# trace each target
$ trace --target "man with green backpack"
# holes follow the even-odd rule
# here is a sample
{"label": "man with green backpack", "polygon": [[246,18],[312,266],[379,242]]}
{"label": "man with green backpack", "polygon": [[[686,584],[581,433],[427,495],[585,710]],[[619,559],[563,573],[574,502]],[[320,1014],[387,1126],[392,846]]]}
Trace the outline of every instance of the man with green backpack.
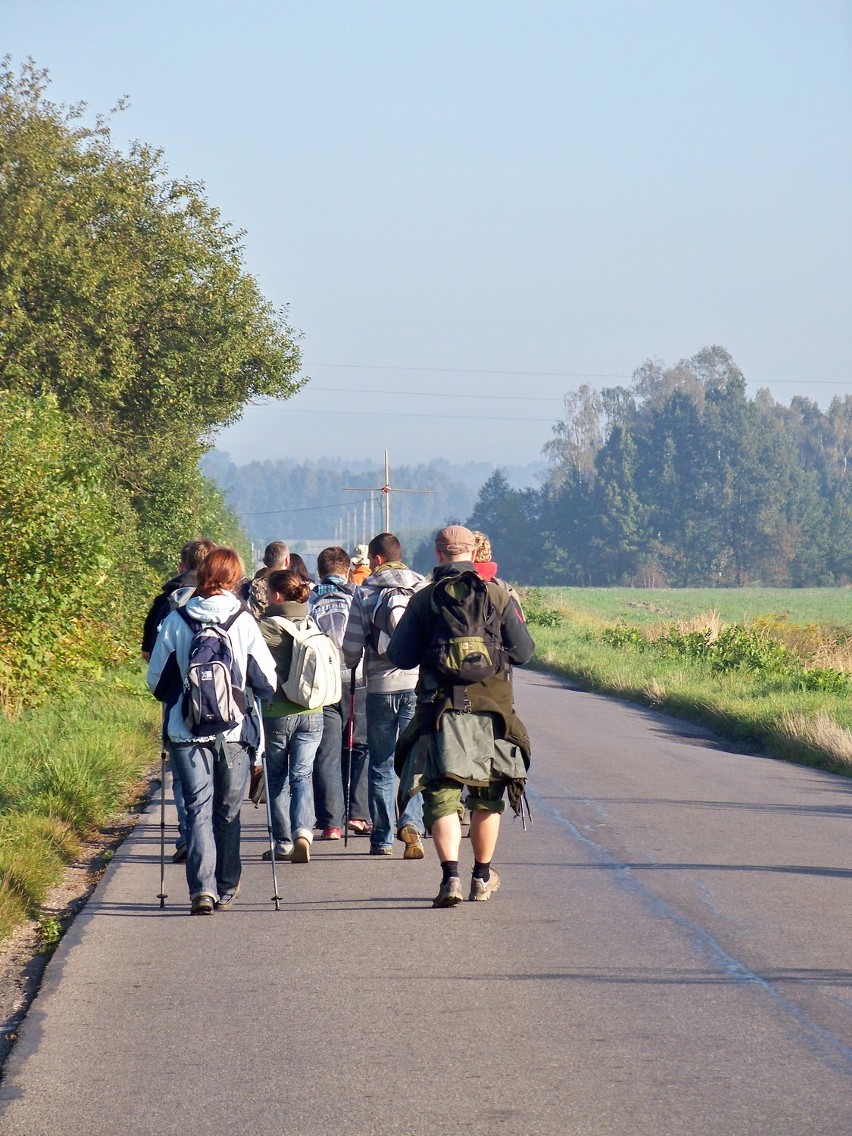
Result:
{"label": "man with green backpack", "polygon": [[500,885],[500,876],[491,866],[507,792],[516,814],[523,806],[523,793],[530,756],[528,734],[514,710],[511,667],[529,661],[535,649],[519,608],[506,586],[481,579],[473,565],[474,536],[470,530],[453,524],[437,533],[435,545],[438,562],[430,584],[413,596],[387,647],[387,656],[398,668],[420,667],[415,718],[397,746],[396,763],[401,778],[400,800],[422,791],[425,825],[430,832],[444,873],[433,907],[454,907],[463,900],[458,861],[461,844],[461,819],[465,806],[470,810],[470,838],[475,859],[468,900],[487,901]]}

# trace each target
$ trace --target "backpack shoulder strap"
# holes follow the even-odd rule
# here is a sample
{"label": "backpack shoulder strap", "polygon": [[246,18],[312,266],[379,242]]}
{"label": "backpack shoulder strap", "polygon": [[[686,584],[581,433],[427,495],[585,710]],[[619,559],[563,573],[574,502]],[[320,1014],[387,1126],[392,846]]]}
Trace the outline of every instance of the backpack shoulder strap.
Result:
{"label": "backpack shoulder strap", "polygon": [[198,621],[192,618],[186,611],[185,607],[174,608],[193,633],[195,633],[200,629],[201,625]]}
{"label": "backpack shoulder strap", "polygon": [[504,581],[496,577],[492,580],[486,582],[486,589],[494,605],[502,616],[505,611],[508,604],[514,597],[512,588]]}
{"label": "backpack shoulder strap", "polygon": [[319,630],[318,626],[313,619],[309,616],[298,622],[282,615],[277,614],[267,618],[274,621],[278,627],[287,632],[290,636],[294,638],[298,637],[303,638],[308,631],[315,630]]}
{"label": "backpack shoulder strap", "polygon": [[241,603],[239,609],[220,625],[223,630],[227,632],[243,612],[248,612],[249,610],[245,605]]}

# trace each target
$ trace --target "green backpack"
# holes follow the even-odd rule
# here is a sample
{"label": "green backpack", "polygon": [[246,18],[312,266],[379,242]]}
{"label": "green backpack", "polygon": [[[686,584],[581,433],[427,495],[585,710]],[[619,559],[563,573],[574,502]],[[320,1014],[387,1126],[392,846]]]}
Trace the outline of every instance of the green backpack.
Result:
{"label": "green backpack", "polygon": [[446,684],[463,685],[482,682],[506,670],[509,663],[502,638],[502,615],[492,600],[485,581],[474,571],[467,571],[443,577],[434,585],[430,600],[435,619],[429,646],[422,664]]}

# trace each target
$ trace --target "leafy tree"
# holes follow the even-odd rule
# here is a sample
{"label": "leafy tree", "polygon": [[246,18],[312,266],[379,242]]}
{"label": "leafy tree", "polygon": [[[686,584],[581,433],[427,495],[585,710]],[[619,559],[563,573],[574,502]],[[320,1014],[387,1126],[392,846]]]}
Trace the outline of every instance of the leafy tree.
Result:
{"label": "leafy tree", "polygon": [[534,489],[511,489],[505,474],[498,469],[482,487],[471,515],[466,523],[469,528],[483,532],[489,537],[494,557],[499,565],[501,576],[517,582],[540,582],[543,577],[541,531],[538,523],[541,495]]}
{"label": "leafy tree", "polygon": [[674,584],[809,584],[841,581],[849,578],[852,522],[849,467],[852,456],[852,397],[834,400],[826,414],[806,399],[794,399],[789,409],[776,404],[767,390],[749,400],[744,377],[725,349],[714,345],[668,369],[653,359],[634,372],[632,386],[595,393],[586,387],[566,398],[567,417],[555,427],[553,441],[545,448],[553,463],[547,496],[540,505],[540,524],[549,568],[559,582],[604,583],[664,577]]}
{"label": "leafy tree", "polygon": [[613,428],[606,445],[596,456],[596,476],[593,494],[597,524],[592,530],[591,539],[596,558],[601,561],[601,574],[610,578],[611,583],[632,575],[644,544],[647,510],[641,501],[635,487],[635,469],[637,449],[629,431],[618,425]]}
{"label": "leafy tree", "polygon": [[285,313],[269,306],[242,265],[241,235],[223,222],[195,182],[168,178],[160,151],[137,143],[124,155],[113,147],[106,118],[84,125],[84,106],[57,106],[47,98],[47,74],[28,61],[16,76],[7,57],[0,65],[0,506],[4,523],[0,553],[0,710],[14,710],[131,651],[157,572],[172,571],[179,546],[194,535],[239,543],[239,523],[198,466],[217,429],[239,418],[245,402],[256,396],[286,397],[298,387],[299,350]]}
{"label": "leafy tree", "polygon": [[162,501],[198,491],[197,462],[218,429],[238,419],[247,400],[257,396],[285,397],[298,388],[299,351],[285,312],[272,309],[242,265],[241,233],[233,231],[206,201],[197,182],[168,178],[161,151],[137,142],[126,156],[113,148],[108,121],[101,115],[92,126],[83,125],[84,106],[58,106],[47,100],[47,74],[28,62],[16,76],[6,59],[0,72],[0,250],[0,389],[36,396],[54,394],[59,407],[89,425],[108,457],[117,485],[127,492],[141,520],[144,547],[152,560],[162,563],[185,533],[185,516],[168,523],[172,511]]}

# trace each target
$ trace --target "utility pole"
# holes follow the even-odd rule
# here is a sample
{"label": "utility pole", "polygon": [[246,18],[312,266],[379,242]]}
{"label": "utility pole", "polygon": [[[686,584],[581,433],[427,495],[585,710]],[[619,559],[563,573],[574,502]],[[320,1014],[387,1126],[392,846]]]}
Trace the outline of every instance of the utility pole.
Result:
{"label": "utility pole", "polygon": [[[430,490],[408,489],[399,488],[390,485],[389,459],[387,450],[384,450],[384,484],[377,489],[384,497],[384,532],[390,532],[390,497],[392,493],[427,494],[431,494],[435,492]],[[373,493],[377,491],[374,487],[366,488],[346,487],[343,491]],[[371,495],[371,527],[373,518],[373,504]]]}

